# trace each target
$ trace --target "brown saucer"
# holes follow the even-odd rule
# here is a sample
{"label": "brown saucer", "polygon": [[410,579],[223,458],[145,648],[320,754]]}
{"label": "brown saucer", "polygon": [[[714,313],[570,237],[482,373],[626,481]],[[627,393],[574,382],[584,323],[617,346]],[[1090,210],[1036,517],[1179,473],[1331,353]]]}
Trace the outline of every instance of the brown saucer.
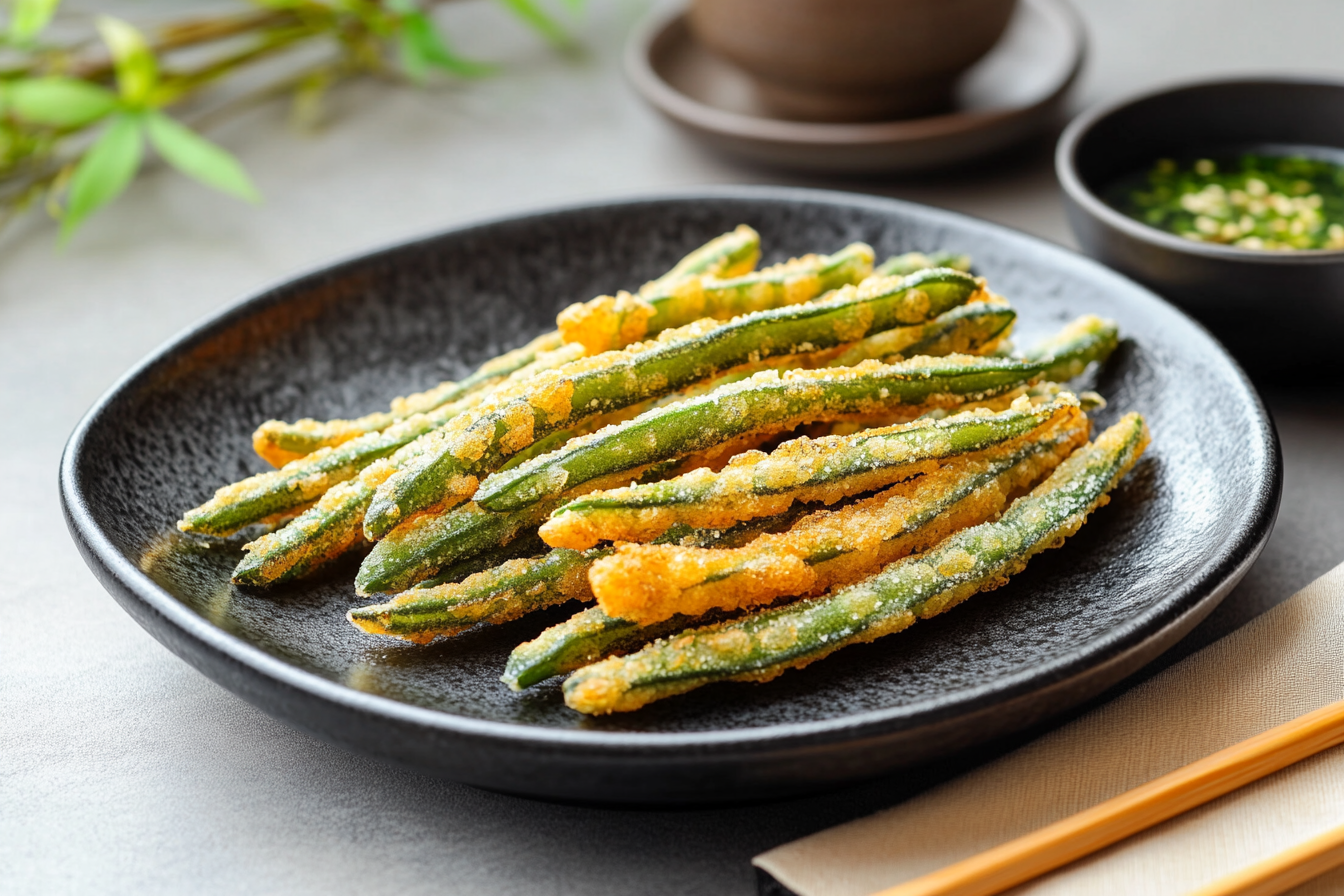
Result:
{"label": "brown saucer", "polygon": [[898,121],[843,124],[793,121],[772,117],[760,102],[749,75],[699,45],[687,27],[684,3],[661,7],[637,28],[626,48],[625,71],[636,90],[660,112],[714,148],[746,160],[791,169],[833,173],[906,172],[953,165],[1008,147],[1054,122],[1065,94],[1079,73],[1086,51],[1086,37],[1081,21],[1064,0],[1021,0],[1000,44],[959,79],[954,110],[946,114]]}

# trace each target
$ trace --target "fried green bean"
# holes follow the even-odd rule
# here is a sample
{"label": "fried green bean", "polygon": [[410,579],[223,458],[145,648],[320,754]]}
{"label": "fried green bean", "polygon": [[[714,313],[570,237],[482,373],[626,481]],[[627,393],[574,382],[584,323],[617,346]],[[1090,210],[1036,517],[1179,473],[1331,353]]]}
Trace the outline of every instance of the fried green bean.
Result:
{"label": "fried green bean", "polygon": [[904,278],[869,279],[863,286],[838,289],[826,300],[749,314],[720,325],[708,320],[664,333],[652,343],[585,358],[535,376],[513,390],[503,389],[486,402],[421,440],[417,455],[394,472],[379,488],[365,520],[366,537],[377,540],[418,512],[449,508],[470,498],[484,475],[497,471],[512,455],[554,431],[705,381],[738,367],[777,357],[818,354],[892,327],[923,321],[965,302],[983,288],[974,277],[948,269],[932,269]]}
{"label": "fried green bean", "polygon": [[[1042,371],[1042,380],[1064,383],[1082,374],[1092,362],[1105,359],[1089,357],[1068,351],[1068,347],[1091,330],[1091,321],[1098,320],[1093,315],[1078,318],[1053,335],[1041,341],[1022,355],[1024,359],[1031,362],[1053,362]],[[1107,357],[1118,343],[1118,335],[1113,335]]]}
{"label": "fried green bean", "polygon": [[955,354],[992,354],[1010,334],[1017,314],[1007,303],[1000,301],[980,301],[960,306],[942,314],[927,323],[895,328],[867,337],[846,350],[828,365],[837,367],[852,366],[870,358],[890,362],[918,356],[940,357]]}
{"label": "fried green bean", "polygon": [[[506,622],[532,611],[574,599],[592,600],[586,573],[593,562],[610,552],[606,548],[581,552],[557,549],[539,556],[511,558],[488,569],[477,570],[460,581],[423,582],[385,603],[350,610],[347,619],[368,633],[395,636],[423,644],[437,636],[451,636],[477,624]],[[800,515],[794,510],[770,519],[758,520],[724,530],[693,530],[683,526],[668,534],[664,542],[705,547],[743,545],[759,535],[784,529]]]}
{"label": "fried green bean", "polygon": [[[491,539],[497,538],[507,545],[524,531],[531,530],[531,537],[539,540],[534,529],[546,516],[541,510],[526,509],[515,514],[492,514],[483,512],[474,504],[469,503],[442,514],[417,516],[409,524],[399,527],[377,543],[362,563],[355,582],[357,593],[363,595],[404,590],[456,565],[468,562],[483,552],[497,550]],[[675,459],[664,463],[651,465],[639,474],[640,481],[652,481],[682,471],[685,461]],[[547,503],[546,510],[553,509],[555,503]]]}
{"label": "fried green bean", "polygon": [[684,257],[666,273],[641,287],[640,294],[654,294],[691,278],[708,276],[713,277],[732,277],[744,274],[752,270],[760,257],[760,238],[758,233],[748,225],[740,224],[734,230],[713,239]]}
{"label": "fried green bean", "polygon": [[262,536],[244,546],[245,555],[230,578],[236,584],[268,586],[304,576],[364,542],[362,522],[377,486],[388,473],[385,461],[379,460],[366,467],[353,479],[333,486],[316,503],[280,529]]}
{"label": "fried green bean", "polygon": [[971,271],[971,259],[969,255],[946,252],[936,252],[928,254],[917,252],[910,252],[897,256],[891,257],[873,270],[874,275],[893,276],[904,276],[926,268],[939,267],[951,268],[967,272]]}
{"label": "fried green bean", "polygon": [[265,534],[243,546],[246,554],[232,573],[231,580],[234,584],[260,586],[273,585],[303,576],[364,542],[362,520],[374,490],[356,479],[339,483],[327,490],[315,504],[282,528]]}
{"label": "fried green bean", "polygon": [[582,552],[558,549],[536,558],[510,560],[495,568],[471,576],[460,582],[410,590],[385,603],[353,609],[346,614],[348,620],[367,633],[393,636],[417,643],[427,643],[438,636],[451,636],[482,622],[501,623],[517,618],[527,613],[574,599],[592,600],[586,572],[593,560],[607,552],[603,551]]}
{"label": "fried green bean", "polygon": [[[654,640],[728,617],[728,607],[743,606],[743,596],[751,591],[751,604],[760,605],[791,593],[813,593],[858,580],[897,559],[931,546],[951,533],[993,517],[1014,493],[1031,485],[1086,439],[1087,421],[1077,420],[1044,438],[991,451],[832,512],[802,513],[804,505],[794,505],[797,523],[777,534],[765,534],[743,546],[725,542],[702,546],[676,537],[672,531],[652,545],[625,545],[598,558],[589,574],[591,591],[601,600],[632,584],[639,589],[676,587],[675,601],[688,591],[704,613],[676,614],[652,623],[607,614],[601,605],[590,607],[513,650],[502,678],[514,691],[618,653],[632,651]],[[799,582],[780,575],[780,556],[787,557],[785,572],[801,559],[804,576]],[[627,576],[638,569],[634,583]]]}
{"label": "fried green bean", "polygon": [[473,503],[460,506],[444,514],[417,516],[378,542],[362,562],[355,581],[356,592],[361,595],[402,591],[433,575],[446,566],[463,561],[501,544],[506,544],[526,530],[535,528],[555,506],[555,502],[543,502],[526,509],[511,513],[494,513],[483,510]]}
{"label": "fried green bean", "polygon": [[336,485],[354,478],[366,467],[441,425],[459,412],[455,405],[423,415],[417,415],[380,433],[370,433],[333,448],[320,449],[277,470],[259,474],[221,488],[204,504],[186,512],[177,525],[184,532],[224,537],[252,524],[277,520],[298,512]]}
{"label": "fried green bean", "polygon": [[1047,404],[1034,406],[1024,395],[999,414],[981,408],[940,419],[926,419],[839,436],[792,439],[768,454],[753,450],[738,455],[719,471],[697,470],[671,479],[590,493],[561,506],[541,528],[542,538],[552,546],[584,550],[603,540],[649,542],[675,524],[720,528],[741,520],[778,514],[796,502],[833,504],[838,500],[932,472],[948,459],[1021,439],[1038,430],[1058,428],[1083,417],[1076,398],[1066,392]]}
{"label": "fried green bean", "polygon": [[693,625],[702,625],[713,620],[708,618],[679,616],[649,625],[609,616],[595,605],[584,609],[568,620],[546,629],[536,639],[519,645],[510,654],[501,680],[515,692],[557,675],[565,674],[611,656],[636,650],[659,638],[678,633]]}
{"label": "fried green bean", "polygon": [[696,616],[716,609],[730,611],[767,605],[785,596],[815,594],[834,586],[855,583],[897,559],[931,548],[954,532],[995,519],[1013,497],[1040,481],[1088,439],[1088,420],[1080,414],[1057,420],[1021,439],[956,459],[939,468],[839,510],[812,512],[787,532],[763,537],[745,547],[729,550],[653,544],[621,544],[615,553],[596,562],[589,576],[592,590],[604,613],[648,625],[676,616]]}
{"label": "fried green bean", "polygon": [[978,592],[1001,586],[1039,552],[1059,545],[1080,528],[1090,513],[1107,502],[1108,493],[1137,461],[1149,441],[1146,425],[1139,414],[1129,414],[1088,446],[1078,450],[1029,495],[1014,502],[997,522],[982,524],[953,535],[925,554],[898,560],[873,577],[826,595],[662,639],[635,653],[585,666],[566,679],[563,688],[567,705],[581,712],[595,714],[634,710],[650,702],[723,680],[768,681],[790,668],[803,667],[843,647],[898,632],[916,621],[945,611]]}
{"label": "fried green bean", "polygon": [[618,349],[641,341],[661,332],[707,318],[726,320],[741,314],[802,303],[846,284],[856,284],[871,274],[873,258],[872,248],[857,242],[830,256],[809,255],[758,271],[732,276],[689,277],[673,284],[645,288],[636,295],[622,292],[615,296],[604,296],[566,308],[556,320],[564,340],[584,344],[589,354]]}
{"label": "fried green bean", "polygon": [[536,558],[548,553],[550,549],[535,532],[521,533],[511,541],[442,568],[433,576],[415,583],[409,590],[428,589],[448,584],[459,583],[470,576],[498,567],[508,560]]}
{"label": "fried green bean", "polygon": [[[461,382],[444,382],[427,391],[392,401],[390,410],[351,420],[340,419],[324,421],[305,419],[290,423],[274,420],[262,424],[254,433],[253,442],[256,453],[277,467],[324,447],[333,447],[361,435],[382,430],[416,414],[425,413],[502,382],[508,377],[562,346],[565,341],[557,330],[539,336],[531,342],[487,362]],[[750,228],[743,225],[732,232],[712,240],[686,256],[664,275],[644,286],[643,291],[667,291],[686,279],[710,275],[732,276],[750,271],[759,255],[759,236]]]}
{"label": "fried green bean", "polygon": [[864,243],[855,242],[830,255],[810,255],[734,277],[712,277],[701,280],[698,298],[693,284],[673,301],[658,307],[649,324],[651,333],[692,322],[707,317],[724,320],[755,311],[768,310],[801,303],[847,285],[856,285],[872,274],[873,250]]}
{"label": "fried green bean", "polygon": [[[234,571],[234,583],[260,586],[274,584],[305,575],[356,546],[364,543],[363,520],[377,487],[394,468],[388,461],[378,461],[361,471],[357,480],[336,486],[330,500],[324,495],[317,505],[305,511],[280,530],[263,536],[244,546],[247,554]],[[402,587],[435,571],[438,567],[426,567],[423,554],[407,551],[398,556],[407,565],[398,581]],[[533,446],[540,450],[558,445],[575,434],[566,429]],[[443,546],[436,546],[437,555],[445,557],[444,564],[467,562],[470,558]],[[474,530],[450,530],[456,537],[474,548],[484,545],[475,539]],[[520,459],[529,455],[529,451],[520,452]],[[416,542],[423,552],[424,544]]]}
{"label": "fried green bean", "polygon": [[392,400],[389,411],[372,413],[356,419],[337,419],[322,421],[306,418],[292,423],[276,420],[265,421],[253,434],[253,447],[257,454],[277,468],[325,447],[334,447],[365,434],[380,431],[418,414],[424,414],[500,383],[513,373],[535,362],[539,356],[559,349],[563,343],[558,332],[553,331],[539,336],[526,345],[486,362],[472,374],[459,382],[445,381],[426,391]]}
{"label": "fried green bean", "polygon": [[[368,433],[331,448],[323,448],[278,468],[220,488],[207,503],[186,512],[177,525],[180,531],[225,537],[251,524],[277,522],[298,514],[338,483],[349,481],[366,469],[391,456],[400,460],[421,450],[415,442],[483,401],[484,390],[424,414],[415,415],[380,432]],[[499,388],[525,380],[539,372],[568,363],[581,356],[581,346],[564,346],[552,352],[541,353],[533,362],[515,371]],[[368,480],[376,488],[391,471],[386,460],[381,474]]]}
{"label": "fried green bean", "polygon": [[[396,528],[386,537],[375,544],[356,577],[356,590],[361,594],[398,591],[410,587],[441,568],[469,561],[479,551],[487,548],[491,528],[483,539],[479,534],[480,527],[493,525],[494,520],[478,519],[481,511],[473,503],[441,514],[426,514],[415,517],[410,523]],[[701,466],[721,466],[715,451],[648,465],[634,475],[639,481],[653,481]],[[758,447],[759,442],[748,440],[740,444],[744,451]],[[533,527],[545,519],[542,515],[527,518]]]}
{"label": "fried green bean", "polygon": [[627,422],[572,441],[560,449],[488,478],[481,485],[474,498],[485,509],[500,512],[517,510],[544,499],[553,498],[580,485],[666,459],[703,450],[749,433],[784,432],[807,422],[890,417],[904,412],[907,421],[933,409],[996,396],[1041,379],[1045,372],[1065,365],[1106,359],[1117,343],[1116,325],[1090,315],[1068,326],[1069,338],[1056,346],[1057,354],[1037,360],[952,356],[945,358],[918,358],[888,366],[871,360],[851,368],[760,372],[748,379],[679,404],[649,411]]}

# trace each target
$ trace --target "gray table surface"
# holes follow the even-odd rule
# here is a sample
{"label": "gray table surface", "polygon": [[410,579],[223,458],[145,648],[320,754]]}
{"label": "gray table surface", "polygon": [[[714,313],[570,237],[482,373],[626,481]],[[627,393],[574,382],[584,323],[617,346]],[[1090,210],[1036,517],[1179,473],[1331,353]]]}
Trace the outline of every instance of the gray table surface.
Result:
{"label": "gray table surface", "polygon": [[[387,768],[297,733],[213,684],[152,640],[112,602],[80,560],[60,518],[55,478],[60,448],[80,415],[129,365],[185,326],[268,281],[337,256],[474,218],[550,204],[707,183],[786,182],[870,191],[953,208],[1070,244],[1051,168],[1048,140],[966,173],[899,180],[828,182],[757,171],[709,155],[671,129],[630,94],[619,73],[619,45],[645,3],[596,0],[578,28],[591,52],[577,61],[557,58],[488,4],[463,2],[446,11],[459,44],[507,64],[506,74],[487,82],[420,93],[370,85],[342,94],[324,134],[306,137],[285,129],[281,108],[261,108],[218,132],[254,173],[268,200],[260,208],[236,204],[163,172],[154,172],[61,252],[51,226],[34,217],[0,237],[0,417],[9,427],[0,444],[0,757],[0,890],[9,893],[752,893],[751,855],[794,838],[883,807],[967,765],[968,759],[844,791],[783,804],[709,811],[611,811],[529,802]],[[1084,0],[1079,3],[1092,35],[1092,58],[1073,101],[1074,108],[1175,78],[1256,71],[1290,71],[1344,76],[1337,38],[1344,30],[1344,4],[1336,0]],[[1344,559],[1344,403],[1319,395],[1268,394],[1283,442],[1287,476],[1278,527],[1262,558],[1217,614],[1172,653],[1176,656],[1233,629]],[[151,8],[141,0],[120,4],[130,16]]]}

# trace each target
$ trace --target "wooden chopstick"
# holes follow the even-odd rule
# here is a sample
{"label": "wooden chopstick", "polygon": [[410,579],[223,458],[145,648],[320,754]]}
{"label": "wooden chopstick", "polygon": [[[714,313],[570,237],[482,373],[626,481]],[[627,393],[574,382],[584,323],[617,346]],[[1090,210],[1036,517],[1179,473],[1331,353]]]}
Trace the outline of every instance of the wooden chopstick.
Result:
{"label": "wooden chopstick", "polygon": [[1041,829],[924,876],[884,890],[873,896],[991,896],[1069,863],[1328,748],[1344,743],[1344,700],[1302,716]]}
{"label": "wooden chopstick", "polygon": [[1276,896],[1326,872],[1344,864],[1344,826],[1340,826],[1271,857],[1192,892],[1187,896]]}

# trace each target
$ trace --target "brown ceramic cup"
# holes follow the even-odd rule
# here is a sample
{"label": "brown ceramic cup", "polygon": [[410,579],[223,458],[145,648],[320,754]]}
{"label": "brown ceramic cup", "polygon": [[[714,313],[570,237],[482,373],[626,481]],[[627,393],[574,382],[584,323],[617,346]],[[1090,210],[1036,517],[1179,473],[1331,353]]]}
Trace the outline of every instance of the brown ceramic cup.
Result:
{"label": "brown ceramic cup", "polygon": [[704,45],[754,76],[762,101],[781,117],[817,121],[864,121],[917,117],[949,109],[957,77],[986,54],[1002,36],[1017,0],[693,0],[690,15],[691,29]]}

